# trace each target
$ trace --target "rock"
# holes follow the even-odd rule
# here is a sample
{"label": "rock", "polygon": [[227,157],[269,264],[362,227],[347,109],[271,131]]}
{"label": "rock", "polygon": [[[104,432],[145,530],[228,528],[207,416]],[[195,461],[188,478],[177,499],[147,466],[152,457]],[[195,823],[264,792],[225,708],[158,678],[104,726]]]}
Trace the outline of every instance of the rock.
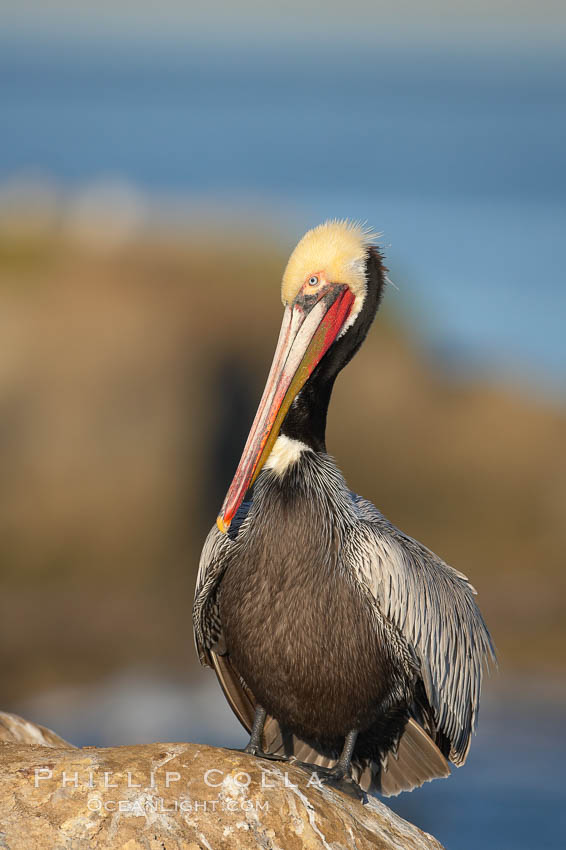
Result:
{"label": "rock", "polygon": [[61,747],[74,748],[74,745],[70,744],[48,728],[32,723],[17,715],[4,712],[0,712],[0,743],[11,742],[16,742],[24,744],[37,744],[49,747]]}
{"label": "rock", "polygon": [[442,850],[440,843],[393,813],[381,802],[373,799],[366,805],[339,789],[320,785],[300,767],[255,758],[239,752],[185,743],[79,749],[51,742],[49,746],[6,742],[0,745],[0,848],[7,850],[145,850],[220,850],[238,848],[337,850],[380,848],[387,850]]}

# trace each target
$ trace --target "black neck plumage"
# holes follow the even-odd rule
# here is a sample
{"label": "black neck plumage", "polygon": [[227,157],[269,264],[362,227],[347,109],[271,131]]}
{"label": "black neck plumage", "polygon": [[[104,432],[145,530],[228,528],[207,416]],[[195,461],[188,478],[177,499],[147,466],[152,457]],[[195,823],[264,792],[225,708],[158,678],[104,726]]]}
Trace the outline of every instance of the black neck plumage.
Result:
{"label": "black neck plumage", "polygon": [[367,281],[367,291],[362,308],[352,326],[329,349],[307,382],[294,400],[282,425],[280,433],[290,438],[300,441],[314,450],[322,452],[326,451],[325,436],[328,407],[336,377],[361,346],[374,319],[381,299],[385,283],[385,269],[378,249],[371,247],[366,267]]}

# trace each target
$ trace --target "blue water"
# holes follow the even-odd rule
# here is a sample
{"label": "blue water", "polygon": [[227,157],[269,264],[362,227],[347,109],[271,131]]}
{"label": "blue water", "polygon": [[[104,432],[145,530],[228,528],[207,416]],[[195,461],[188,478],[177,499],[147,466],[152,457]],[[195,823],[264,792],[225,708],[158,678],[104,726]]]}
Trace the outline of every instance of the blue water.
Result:
{"label": "blue water", "polygon": [[27,174],[52,178],[69,192],[98,179],[121,178],[148,193],[211,200],[234,217],[251,212],[279,223],[289,246],[304,227],[330,215],[364,218],[381,231],[391,275],[400,290],[389,290],[388,303],[408,318],[414,330],[446,368],[496,374],[565,397],[566,379],[564,248],[566,222],[566,57],[534,51],[524,54],[472,52],[335,49],[245,53],[190,48],[22,45],[0,44],[0,182]]}
{"label": "blue water", "polygon": [[506,699],[484,699],[478,733],[474,739],[467,762],[462,768],[455,768],[448,779],[430,783],[415,792],[387,801],[399,814],[435,835],[449,850],[474,850],[479,847],[494,850],[557,850],[566,846],[566,795],[563,782],[566,743],[559,731],[564,711],[564,704],[545,703],[526,679],[523,692],[508,695]]}

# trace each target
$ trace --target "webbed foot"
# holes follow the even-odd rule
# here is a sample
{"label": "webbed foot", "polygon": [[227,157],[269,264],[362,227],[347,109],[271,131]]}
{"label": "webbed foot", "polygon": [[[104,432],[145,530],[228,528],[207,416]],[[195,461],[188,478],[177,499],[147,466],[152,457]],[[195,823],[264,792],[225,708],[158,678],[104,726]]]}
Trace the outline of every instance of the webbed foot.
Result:
{"label": "webbed foot", "polygon": [[270,760],[275,761],[289,761],[289,757],[283,754],[279,754],[267,753],[263,751],[258,747],[254,746],[253,744],[249,743],[244,749],[239,751],[254,756],[258,758]]}
{"label": "webbed foot", "polygon": [[369,801],[366,793],[351,777],[342,764],[338,763],[333,768],[297,761],[292,762],[310,774],[309,785],[313,787],[327,785],[336,788],[351,797],[360,801],[365,804]]}

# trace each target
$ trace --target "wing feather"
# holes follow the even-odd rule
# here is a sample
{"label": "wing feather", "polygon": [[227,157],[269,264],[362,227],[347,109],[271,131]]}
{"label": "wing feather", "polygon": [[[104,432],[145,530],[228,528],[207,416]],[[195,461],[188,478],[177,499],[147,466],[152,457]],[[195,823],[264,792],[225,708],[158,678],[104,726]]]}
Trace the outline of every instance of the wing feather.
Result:
{"label": "wing feather", "polygon": [[230,541],[227,535],[222,534],[215,525],[208,534],[201,555],[198,572],[192,613],[195,644],[201,664],[208,666],[213,666],[210,650],[214,647],[220,650],[222,642],[222,629],[216,599],[216,593],[219,582],[226,568],[229,556]]}
{"label": "wing feather", "polygon": [[214,649],[219,655],[225,652],[221,621],[216,600],[216,595],[219,583],[230,561],[230,555],[234,540],[238,535],[248,516],[251,502],[245,500],[238,510],[232,522],[228,534],[221,533],[215,524],[210,531],[205,541],[200,559],[192,613],[195,645],[202,665],[215,666],[209,650]]}
{"label": "wing feather", "polygon": [[400,630],[416,652],[427,698],[432,709],[436,728],[450,741],[450,758],[457,766],[464,763],[470,746],[471,734],[476,725],[483,670],[496,660],[490,636],[474,598],[476,591],[465,576],[445,563],[432,552],[394,527],[371,503],[352,493],[360,521],[351,536],[348,545],[351,550],[346,556],[350,564],[355,565],[359,580],[367,587],[381,610]]}

